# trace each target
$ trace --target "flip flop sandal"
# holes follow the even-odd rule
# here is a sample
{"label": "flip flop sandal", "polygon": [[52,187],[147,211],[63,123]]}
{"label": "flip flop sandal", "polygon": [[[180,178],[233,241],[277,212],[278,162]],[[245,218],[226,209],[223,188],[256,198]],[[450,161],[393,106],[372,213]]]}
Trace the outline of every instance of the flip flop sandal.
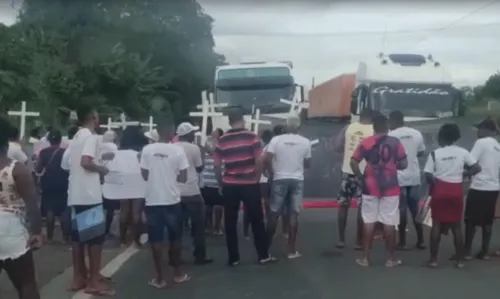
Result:
{"label": "flip flop sandal", "polygon": [[78,292],[86,288],[86,284],[85,283],[80,286],[78,287],[68,287],[67,291],[70,292]]}
{"label": "flip flop sandal", "polygon": [[116,291],[112,289],[109,289],[105,288],[103,289],[85,289],[84,293],[87,294],[91,295],[95,297],[111,297],[116,295]]}
{"label": "flip flop sandal", "polygon": [[427,262],[423,265],[429,268],[435,269],[439,267],[438,266],[437,262],[433,262],[429,261]]}
{"label": "flip flop sandal", "polygon": [[335,248],[341,249],[345,248],[345,243],[343,242],[338,242],[335,246],[337,247]]}
{"label": "flip flop sandal", "polygon": [[400,260],[388,260],[387,262],[386,260],[385,267],[389,268],[393,268],[401,265],[402,263],[402,261]]}
{"label": "flip flop sandal", "polygon": [[287,258],[290,259],[294,259],[298,258],[302,256],[297,250],[295,253],[291,253],[287,255]]}
{"label": "flip flop sandal", "polygon": [[264,265],[265,265],[276,262],[277,260],[277,258],[273,256],[270,255],[268,258],[263,259],[259,260],[259,264]]}
{"label": "flip flop sandal", "polygon": [[159,282],[154,278],[148,282],[148,286],[149,285],[155,288],[160,289],[166,289],[168,287],[168,283],[167,285],[166,281]]}
{"label": "flip flop sandal", "polygon": [[177,283],[178,284],[187,282],[192,279],[191,278],[188,274],[184,274],[184,276],[182,278],[178,279],[174,278],[174,283]]}
{"label": "flip flop sandal", "polygon": [[111,284],[115,284],[115,283],[111,277],[101,276],[100,280],[101,282]]}
{"label": "flip flop sandal", "polygon": [[456,264],[455,267],[459,269],[462,269],[466,266],[462,263],[460,262]]}
{"label": "flip flop sandal", "polygon": [[396,248],[396,250],[401,251],[406,251],[410,249],[405,245],[397,245]]}
{"label": "flip flop sandal", "polygon": [[365,267],[369,267],[370,265],[369,261],[366,259],[362,258],[358,258],[357,260],[356,258],[356,263],[360,266]]}

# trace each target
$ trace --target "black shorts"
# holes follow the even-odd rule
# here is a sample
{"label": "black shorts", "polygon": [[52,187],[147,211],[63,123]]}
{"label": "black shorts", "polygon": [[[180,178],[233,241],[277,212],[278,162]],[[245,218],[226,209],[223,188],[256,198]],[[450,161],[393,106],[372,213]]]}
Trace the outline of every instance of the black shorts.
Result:
{"label": "black shorts", "polygon": [[[104,243],[105,241],[105,230],[103,230],[103,234],[95,237],[89,240],[85,241],[84,242],[80,241],[80,235],[77,228],[76,227],[74,221],[71,221],[71,240],[74,242],[87,245],[100,245]],[[98,204],[94,205],[83,205],[73,206],[69,208],[74,209],[75,214],[78,214],[95,207],[100,205],[101,204]]]}
{"label": "black shorts", "polygon": [[106,211],[115,211],[120,209],[120,200],[112,200],[104,198],[103,199],[103,206]]}
{"label": "black shorts", "polygon": [[205,205],[210,207],[217,206],[223,206],[224,204],[223,198],[221,194],[219,192],[219,188],[205,187],[201,189],[201,193],[203,198],[205,202]]}
{"label": "black shorts", "polygon": [[496,202],[500,191],[485,191],[470,189],[467,195],[466,201],[465,214],[464,220],[466,224],[471,224],[475,226],[489,226],[493,224],[495,214]]}
{"label": "black shorts", "polygon": [[361,184],[359,180],[355,175],[346,173],[342,173],[342,177],[340,189],[339,196],[338,200],[342,207],[349,207],[352,199],[357,199],[361,198]]}
{"label": "black shorts", "polygon": [[49,211],[56,217],[62,216],[67,209],[67,192],[42,192],[41,199],[41,209],[43,214],[46,215]]}

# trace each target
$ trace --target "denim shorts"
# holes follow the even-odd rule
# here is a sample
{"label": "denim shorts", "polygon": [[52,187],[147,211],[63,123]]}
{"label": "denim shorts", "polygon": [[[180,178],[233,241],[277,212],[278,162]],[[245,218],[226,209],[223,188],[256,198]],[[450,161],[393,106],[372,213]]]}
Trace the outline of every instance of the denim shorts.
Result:
{"label": "denim shorts", "polygon": [[169,242],[177,242],[181,240],[182,234],[182,223],[183,217],[181,203],[178,203],[173,205],[151,206],[145,206],[145,212],[148,232],[149,242],[154,243],[161,243],[164,241],[165,229],[167,230]]}
{"label": "denim shorts", "polygon": [[294,179],[282,179],[280,180],[274,180],[271,185],[271,192],[270,207],[272,212],[279,213],[283,213],[284,211],[298,213],[300,212],[302,208],[304,187],[303,181]]}

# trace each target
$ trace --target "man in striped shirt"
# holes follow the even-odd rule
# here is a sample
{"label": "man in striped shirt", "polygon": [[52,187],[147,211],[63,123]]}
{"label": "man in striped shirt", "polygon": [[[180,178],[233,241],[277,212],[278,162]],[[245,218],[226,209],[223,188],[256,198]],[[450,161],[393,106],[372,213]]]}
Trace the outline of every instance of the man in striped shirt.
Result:
{"label": "man in striped shirt", "polygon": [[[238,109],[229,113],[228,117],[231,128],[219,140],[214,153],[214,164],[216,175],[224,197],[225,229],[228,254],[228,265],[233,266],[239,264],[240,259],[238,245],[237,226],[240,204],[242,200],[248,214],[254,238],[254,242],[258,255],[259,263],[264,264],[277,260],[269,255],[268,248],[269,242],[266,233],[264,224],[259,181],[262,171],[262,150],[260,138],[252,132],[246,130],[243,114]],[[226,166],[222,175],[221,164]]]}

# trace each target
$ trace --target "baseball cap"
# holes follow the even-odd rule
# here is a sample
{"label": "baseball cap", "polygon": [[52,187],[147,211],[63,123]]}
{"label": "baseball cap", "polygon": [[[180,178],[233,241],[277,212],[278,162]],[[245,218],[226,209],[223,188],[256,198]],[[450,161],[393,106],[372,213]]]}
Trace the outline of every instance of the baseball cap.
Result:
{"label": "baseball cap", "polygon": [[498,130],[497,126],[494,120],[490,119],[484,119],[479,123],[474,126],[479,129],[485,129],[493,132]]}
{"label": "baseball cap", "polygon": [[158,142],[159,138],[159,136],[156,129],[154,129],[152,130],[144,133],[144,134],[147,138],[155,142]]}
{"label": "baseball cap", "polygon": [[200,127],[196,126],[195,126],[188,122],[183,122],[177,127],[176,134],[179,136],[183,136],[195,131],[198,131]]}

